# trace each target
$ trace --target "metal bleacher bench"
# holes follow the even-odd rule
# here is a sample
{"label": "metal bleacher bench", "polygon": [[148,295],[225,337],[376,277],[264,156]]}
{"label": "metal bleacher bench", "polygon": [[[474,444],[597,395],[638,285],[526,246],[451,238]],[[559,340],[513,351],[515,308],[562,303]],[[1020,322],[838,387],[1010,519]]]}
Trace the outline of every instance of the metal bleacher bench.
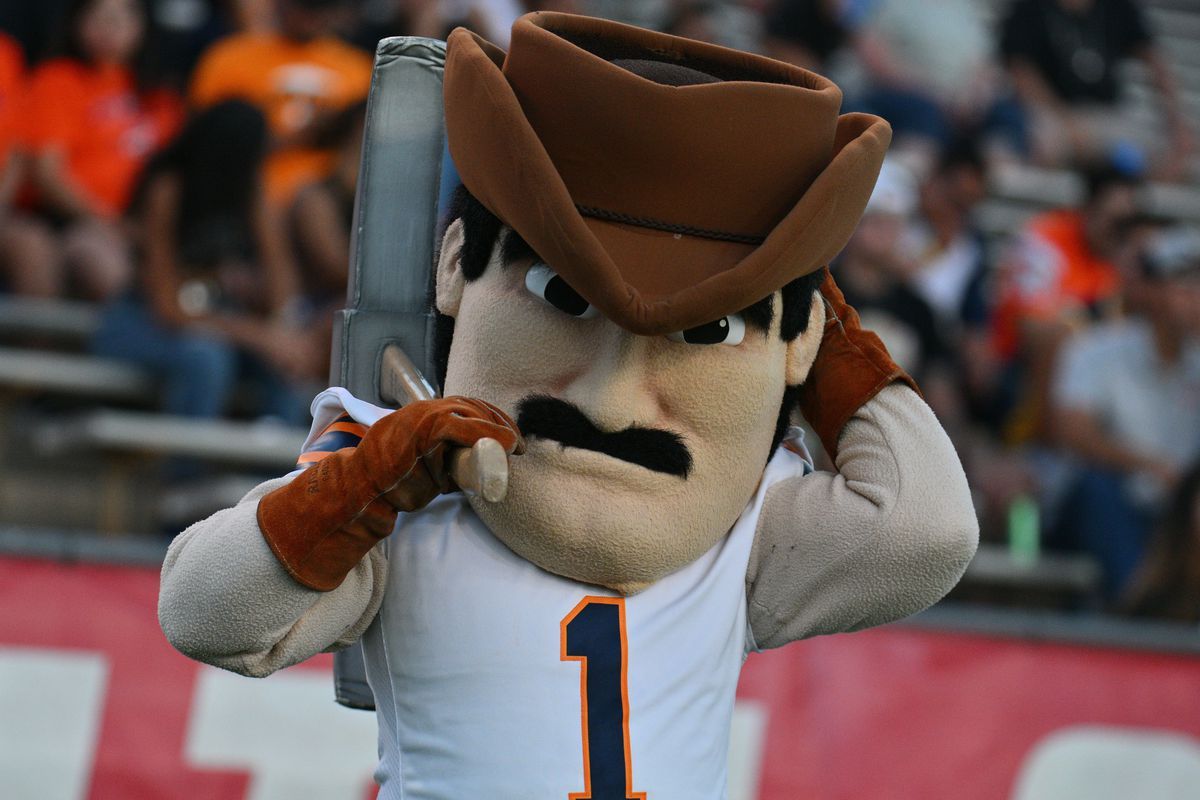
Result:
{"label": "metal bleacher bench", "polygon": [[35,350],[0,347],[0,392],[9,394],[44,393],[74,395],[97,399],[136,401],[155,396],[155,382],[145,371],[123,362],[90,356]]}
{"label": "metal bleacher bench", "polygon": [[0,295],[0,337],[34,337],[82,343],[92,336],[98,328],[100,320],[100,311],[97,306],[86,303],[61,300],[13,297]]}
{"label": "metal bleacher bench", "polygon": [[[161,457],[183,457],[217,463],[257,475],[231,474],[136,500],[155,500],[159,519],[184,523],[235,502],[265,474],[282,474],[292,467],[307,431],[268,424],[187,419],[149,412],[103,407],[107,404],[151,408],[158,398],[158,382],[150,372],[128,362],[61,350],[77,349],[93,335],[101,318],[98,307],[84,303],[0,296],[0,339],[10,343],[0,349],[0,434],[16,433],[14,412],[23,398],[50,396],[85,401],[89,409],[72,415],[36,412],[19,435],[27,437],[34,451],[49,459],[99,455],[104,461],[101,508],[97,509],[97,526],[108,531],[127,531],[130,519],[128,511],[139,492],[145,495],[142,466]],[[34,348],[16,346],[33,340],[41,346]]]}

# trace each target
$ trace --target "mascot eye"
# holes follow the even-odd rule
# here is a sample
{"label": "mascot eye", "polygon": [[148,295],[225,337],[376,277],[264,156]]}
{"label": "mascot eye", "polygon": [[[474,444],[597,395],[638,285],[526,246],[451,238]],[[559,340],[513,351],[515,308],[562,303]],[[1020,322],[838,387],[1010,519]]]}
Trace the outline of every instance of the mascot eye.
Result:
{"label": "mascot eye", "polygon": [[745,323],[741,315],[732,314],[718,320],[682,331],[668,334],[668,339],[693,344],[723,344],[733,346],[740,344],[743,340],[745,332]]}
{"label": "mascot eye", "polygon": [[533,294],[547,303],[563,312],[582,319],[589,319],[597,316],[598,311],[571,287],[545,263],[537,262],[528,269],[525,278],[526,288]]}

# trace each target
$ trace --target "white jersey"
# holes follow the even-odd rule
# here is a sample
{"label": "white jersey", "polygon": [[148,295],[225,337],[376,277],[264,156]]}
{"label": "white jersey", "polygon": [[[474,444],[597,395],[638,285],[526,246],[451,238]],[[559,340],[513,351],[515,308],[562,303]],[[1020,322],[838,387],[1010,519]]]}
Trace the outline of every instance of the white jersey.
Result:
{"label": "white jersey", "polygon": [[[574,797],[595,800],[717,800],[725,797],[729,731],[739,670],[752,645],[747,621],[745,578],[757,521],[767,486],[806,471],[806,461],[781,447],[752,500],[732,531],[699,559],[630,598],[553,575],[516,556],[487,529],[460,494],[441,496],[420,512],[400,516],[395,534],[385,542],[390,571],[383,606],[363,638],[368,678],[376,697],[381,760],[377,773],[381,800],[567,800]],[[354,399],[342,390],[329,390],[315,403],[318,433],[345,412],[357,423],[371,425],[384,411]]]}

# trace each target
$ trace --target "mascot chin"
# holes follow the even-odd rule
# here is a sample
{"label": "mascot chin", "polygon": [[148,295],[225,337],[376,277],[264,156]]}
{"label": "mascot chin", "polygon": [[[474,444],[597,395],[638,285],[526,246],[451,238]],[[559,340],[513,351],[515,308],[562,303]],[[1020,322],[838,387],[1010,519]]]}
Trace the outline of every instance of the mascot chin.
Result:
{"label": "mascot chin", "polygon": [[[444,83],[447,139],[463,183],[441,245],[436,277],[440,382],[447,396],[389,412],[334,387],[315,399],[314,427],[296,473],[271,481],[175,538],[163,569],[159,619],[171,643],[190,658],[256,677],[361,639],[380,724],[380,798],[462,800],[466,798],[716,800],[725,796],[726,752],[737,677],[746,654],[813,636],[883,624],[931,605],[955,585],[976,547],[977,528],[967,484],[951,444],[910,380],[848,306],[825,267],[849,238],[870,195],[891,135],[885,121],[864,114],[839,114],[840,90],[821,76],[766,58],[595,19],[538,12],[516,21],[507,53],[460,28],[450,36]],[[497,502],[463,496],[447,469],[453,451],[492,438],[509,453],[510,490]],[[814,471],[792,417],[798,414],[821,440],[837,472]]]}

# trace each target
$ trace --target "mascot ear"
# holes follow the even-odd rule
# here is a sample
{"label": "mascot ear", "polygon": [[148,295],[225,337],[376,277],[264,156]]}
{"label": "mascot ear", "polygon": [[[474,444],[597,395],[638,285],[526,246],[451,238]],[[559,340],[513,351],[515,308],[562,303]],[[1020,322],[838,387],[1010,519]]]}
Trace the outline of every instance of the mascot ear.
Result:
{"label": "mascot ear", "polygon": [[457,317],[462,296],[465,280],[461,265],[461,256],[464,240],[464,224],[460,219],[452,222],[448,227],[442,241],[437,268],[436,283],[436,304],[439,312],[451,317]]}
{"label": "mascot ear", "polygon": [[790,386],[802,384],[806,378],[814,362],[822,340],[826,317],[824,296],[819,292],[813,292],[808,323],[804,331],[788,344],[787,356],[786,383]]}

